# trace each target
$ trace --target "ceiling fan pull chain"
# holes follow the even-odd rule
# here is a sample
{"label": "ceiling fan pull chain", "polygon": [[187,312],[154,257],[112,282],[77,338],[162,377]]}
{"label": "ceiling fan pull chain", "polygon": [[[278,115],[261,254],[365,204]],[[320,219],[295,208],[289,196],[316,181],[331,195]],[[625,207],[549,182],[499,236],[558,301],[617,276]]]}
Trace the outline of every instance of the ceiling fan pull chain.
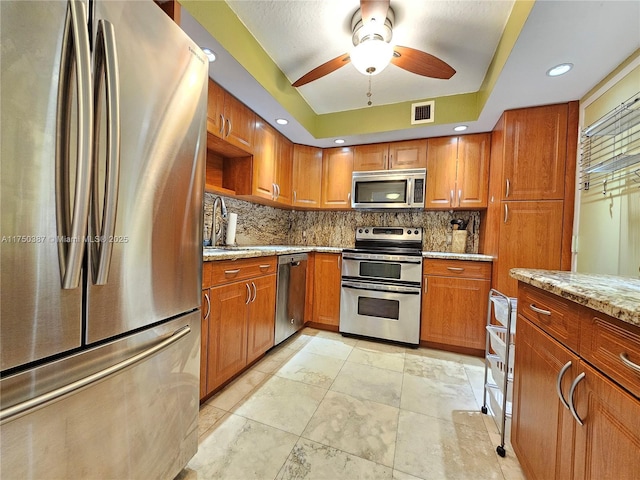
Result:
{"label": "ceiling fan pull chain", "polygon": [[371,89],[371,76],[370,74],[368,78],[369,84],[369,88],[367,94],[366,94],[368,98],[368,103],[367,101],[368,106],[371,106],[372,104],[371,98],[372,94]]}

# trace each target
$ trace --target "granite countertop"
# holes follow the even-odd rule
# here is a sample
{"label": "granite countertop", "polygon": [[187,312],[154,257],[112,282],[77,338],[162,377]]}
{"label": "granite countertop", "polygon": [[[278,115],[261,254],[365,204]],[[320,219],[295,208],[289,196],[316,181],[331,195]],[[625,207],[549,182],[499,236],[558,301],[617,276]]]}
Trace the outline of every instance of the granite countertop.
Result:
{"label": "granite countertop", "polygon": [[[300,246],[275,245],[271,246],[241,246],[203,247],[203,261],[231,260],[243,258],[249,258],[265,256],[310,252],[333,253],[341,253],[344,248],[338,247],[312,246]],[[478,254],[465,254],[441,252],[423,252],[422,255],[425,258],[476,261],[490,262],[494,259],[491,256]]]}
{"label": "granite countertop", "polygon": [[616,318],[633,325],[640,326],[640,279],[600,274],[591,274],[562,271],[555,271],[517,268],[510,271],[511,277],[528,284]]}

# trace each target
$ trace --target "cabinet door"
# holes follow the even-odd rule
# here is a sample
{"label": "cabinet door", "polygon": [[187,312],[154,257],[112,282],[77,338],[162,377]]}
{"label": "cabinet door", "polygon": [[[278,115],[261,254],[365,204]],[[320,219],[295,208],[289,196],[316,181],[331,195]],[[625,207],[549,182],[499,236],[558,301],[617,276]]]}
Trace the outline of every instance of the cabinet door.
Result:
{"label": "cabinet door", "polygon": [[336,148],[324,149],[323,154],[322,197],[322,208],[350,208],[351,204],[351,191],[353,164],[354,155],[352,148],[347,147],[343,148]]}
{"label": "cabinet door", "polygon": [[200,365],[200,389],[199,398],[202,400],[209,392],[207,389],[208,341],[209,325],[209,321],[211,309],[210,296],[210,290],[205,288],[202,292],[201,314],[202,312],[201,323],[201,342]]}
{"label": "cabinet door", "polygon": [[303,207],[316,208],[320,206],[321,200],[322,155],[322,149],[318,148],[295,144],[293,156],[293,200],[292,205]]}
{"label": "cabinet door", "polygon": [[427,165],[427,140],[412,140],[414,141],[394,142],[389,144],[389,154],[388,169],[402,169],[425,168]]}
{"label": "cabinet door", "polygon": [[247,350],[247,363],[251,362],[260,356],[274,346],[275,320],[276,284],[276,275],[270,275],[253,279],[249,282],[252,292],[252,298],[249,304],[248,323]]}
{"label": "cabinet door", "polygon": [[277,153],[275,169],[275,182],[278,188],[277,192],[276,201],[281,204],[290,205],[292,202],[292,177],[293,155],[293,143],[279,133],[277,135]]}
{"label": "cabinet door", "polygon": [[444,208],[449,209],[454,206],[455,184],[456,180],[457,146],[457,137],[428,138],[427,159],[427,176],[425,200],[425,208]]}
{"label": "cabinet door", "polygon": [[341,255],[328,253],[316,253],[314,265],[314,288],[313,311],[313,322],[316,323],[337,327],[339,326],[340,312],[341,266]]}
{"label": "cabinet door", "polygon": [[254,136],[254,132],[256,120],[254,112],[230,94],[225,93],[225,99],[224,116],[227,123],[225,126],[225,140],[249,153],[253,153]]}
{"label": "cabinet door", "polygon": [[225,91],[216,83],[213,80],[209,79],[208,84],[207,131],[222,139],[224,133],[223,131],[225,123],[223,118],[224,112],[224,107]]}
{"label": "cabinet door", "polygon": [[207,377],[207,389],[212,391],[238,372],[246,365],[247,341],[247,306],[249,298],[250,285],[245,282],[238,282],[218,287],[211,288],[211,310],[209,326],[209,344]]}
{"label": "cabinet door", "polygon": [[353,171],[362,171],[385,170],[388,168],[388,143],[381,144],[359,145],[354,147],[354,160]]}
{"label": "cabinet door", "polygon": [[277,132],[272,127],[262,120],[257,123],[255,131],[255,139],[253,159],[253,169],[252,194],[264,198],[271,200],[275,199],[275,179],[277,144]]}
{"label": "cabinet door", "polygon": [[[505,120],[503,174],[505,183],[503,187],[503,199],[516,200],[540,200],[563,199],[564,193],[567,138],[568,104],[562,104],[509,111],[505,112]],[[576,131],[570,133],[576,136]]]}
{"label": "cabinet door", "polygon": [[513,413],[511,435],[511,441],[515,452],[527,478],[531,480],[562,480],[572,478],[573,438],[575,431],[575,423],[569,411],[562,404],[556,390],[556,381],[561,370],[570,360],[573,364],[567,369],[562,378],[562,390],[564,398],[568,397],[571,380],[579,373],[578,357],[532,325],[522,315],[518,315],[514,369]]}
{"label": "cabinet door", "polygon": [[583,479],[604,480],[637,479],[640,471],[640,401],[583,362],[579,370],[585,373],[585,377],[578,385],[575,391],[574,400],[577,413],[585,424],[581,426],[576,423],[575,460],[575,478]]}
{"label": "cabinet door", "polygon": [[442,344],[484,350],[486,335],[485,329],[488,295],[490,288],[490,280],[486,280],[432,276],[425,276],[423,288],[421,332],[420,340]]}
{"label": "cabinet door", "polygon": [[499,236],[499,255],[494,264],[494,288],[507,295],[513,297],[517,296],[517,281],[509,276],[509,270],[516,267],[527,268],[557,270],[561,268],[561,247],[563,208],[563,201],[517,202],[502,202],[502,211],[503,215]]}
{"label": "cabinet door", "polygon": [[458,137],[458,157],[456,181],[456,188],[457,204],[458,208],[471,209],[486,208],[488,204],[489,167],[490,149],[490,134],[475,134]]}

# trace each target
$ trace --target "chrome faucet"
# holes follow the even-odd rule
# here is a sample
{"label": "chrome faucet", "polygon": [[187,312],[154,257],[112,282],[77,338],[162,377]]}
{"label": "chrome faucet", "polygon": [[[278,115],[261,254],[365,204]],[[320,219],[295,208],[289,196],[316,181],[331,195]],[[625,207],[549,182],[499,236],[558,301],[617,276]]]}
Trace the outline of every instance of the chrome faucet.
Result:
{"label": "chrome faucet", "polygon": [[217,208],[220,204],[221,210],[221,215],[223,219],[227,217],[227,209],[223,198],[219,196],[214,198],[213,210],[212,237],[212,246],[215,247],[218,243],[218,242],[222,237],[222,223],[219,225],[217,225]]}

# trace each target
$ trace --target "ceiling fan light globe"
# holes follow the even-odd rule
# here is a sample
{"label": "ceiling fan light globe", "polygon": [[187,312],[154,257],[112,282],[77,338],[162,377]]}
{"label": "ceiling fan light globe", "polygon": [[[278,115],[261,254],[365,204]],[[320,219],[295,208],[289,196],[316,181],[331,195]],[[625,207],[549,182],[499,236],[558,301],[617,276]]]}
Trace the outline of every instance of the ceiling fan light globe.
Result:
{"label": "ceiling fan light globe", "polygon": [[351,62],[359,72],[365,75],[376,75],[383,71],[390,62],[393,55],[393,46],[385,41],[373,38],[364,40],[355,47],[350,54]]}

